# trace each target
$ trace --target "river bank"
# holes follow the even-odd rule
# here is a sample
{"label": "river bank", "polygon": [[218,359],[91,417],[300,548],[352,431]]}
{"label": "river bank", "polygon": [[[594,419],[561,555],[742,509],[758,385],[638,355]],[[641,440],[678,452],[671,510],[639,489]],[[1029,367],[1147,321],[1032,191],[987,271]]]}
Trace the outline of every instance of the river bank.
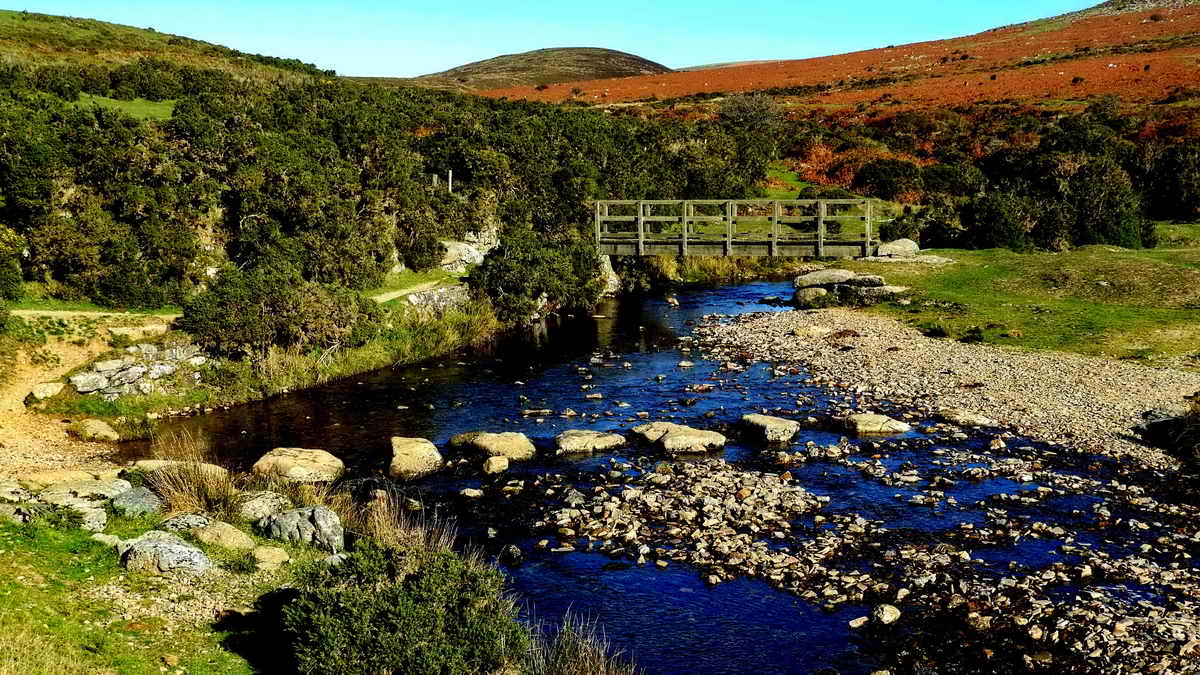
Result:
{"label": "river bank", "polygon": [[1076,354],[1026,350],[932,338],[889,317],[837,308],[766,315],[742,315],[729,320],[714,317],[696,330],[704,347],[717,359],[803,363],[815,377],[849,385],[866,407],[879,400],[902,401],[934,416],[945,407],[985,416],[1020,433],[1046,441],[1066,443],[1085,451],[1108,456],[1129,456],[1153,467],[1176,467],[1178,462],[1161,451],[1141,444],[1129,432],[1146,411],[1182,409],[1184,397],[1200,391],[1200,374]]}

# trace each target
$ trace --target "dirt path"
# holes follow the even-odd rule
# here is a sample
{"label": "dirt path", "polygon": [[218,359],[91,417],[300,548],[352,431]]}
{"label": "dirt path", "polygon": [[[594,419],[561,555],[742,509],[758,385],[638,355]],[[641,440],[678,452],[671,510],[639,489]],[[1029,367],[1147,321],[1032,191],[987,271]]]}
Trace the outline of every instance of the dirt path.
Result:
{"label": "dirt path", "polygon": [[387,292],[372,296],[370,297],[378,303],[382,304],[401,297],[415,293],[433,289],[444,283],[440,281],[431,281],[402,289]]}
{"label": "dirt path", "polygon": [[11,310],[11,314],[23,318],[35,318],[39,317],[72,319],[95,318],[120,318],[135,319],[149,317],[172,321],[182,316],[177,313],[140,313],[118,312],[92,311],[27,309],[25,310]]}

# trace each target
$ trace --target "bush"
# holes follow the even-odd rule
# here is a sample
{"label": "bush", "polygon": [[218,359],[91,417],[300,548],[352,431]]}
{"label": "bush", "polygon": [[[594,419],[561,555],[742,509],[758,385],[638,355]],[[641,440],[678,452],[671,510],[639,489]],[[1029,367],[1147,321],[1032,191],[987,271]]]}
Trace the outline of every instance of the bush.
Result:
{"label": "bush", "polygon": [[379,333],[383,310],[374,302],[346,289],[304,281],[295,270],[288,268],[258,267],[245,271],[234,268],[225,271],[211,288],[195,296],[185,303],[180,328],[192,334],[197,343],[216,353],[233,356],[262,356],[272,346],[312,349],[355,347],[363,344]]}
{"label": "bush", "polygon": [[546,309],[567,308],[591,308],[598,299],[604,283],[599,279],[599,260],[592,243],[574,242],[554,244],[527,231],[506,238],[471,273],[467,281],[471,288],[487,296],[504,318],[511,322],[521,321]]}
{"label": "bush", "polygon": [[423,553],[381,548],[362,539],[351,554],[336,567],[318,563],[300,573],[297,598],[283,608],[283,628],[302,673],[376,673],[389,672],[447,674],[496,672],[516,662],[525,652],[529,638],[517,619],[515,607],[503,594],[503,576],[499,571],[446,551]]}
{"label": "bush", "polygon": [[903,194],[921,190],[923,186],[921,169],[914,163],[902,160],[890,159],[883,159],[873,161],[863,166],[856,174],[852,186],[868,194],[882,199],[893,200]]}
{"label": "bush", "polygon": [[436,236],[432,234],[425,233],[415,237],[408,249],[403,252],[404,264],[413,271],[423,271],[431,269],[440,265],[446,253],[446,248]]}
{"label": "bush", "polygon": [[1036,223],[1037,202],[1011,193],[996,192],[982,196],[968,202],[963,211],[962,221],[965,227],[959,244],[968,248],[1007,248],[1017,251],[1027,250],[1030,246],[1029,233]]}
{"label": "bush", "polygon": [[22,289],[23,275],[18,261],[15,257],[0,255],[0,300],[19,300],[23,294]]}
{"label": "bush", "polygon": [[922,182],[925,190],[929,192],[942,193],[954,196],[967,197],[978,193],[984,189],[986,181],[983,172],[972,164],[934,164],[924,168],[921,173]]}

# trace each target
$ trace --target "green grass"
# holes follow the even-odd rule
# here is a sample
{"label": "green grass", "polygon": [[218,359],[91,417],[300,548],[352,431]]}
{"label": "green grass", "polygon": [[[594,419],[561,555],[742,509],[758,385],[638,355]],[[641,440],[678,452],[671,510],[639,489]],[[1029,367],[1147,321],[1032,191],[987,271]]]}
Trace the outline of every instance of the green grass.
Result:
{"label": "green grass", "polygon": [[427,283],[436,282],[440,285],[449,283],[456,280],[455,276],[441,268],[436,268],[419,272],[408,270],[398,273],[389,274],[382,285],[376,288],[360,291],[364,297],[371,297],[415,287]]}
{"label": "green grass", "polygon": [[180,314],[181,308],[174,306],[169,306],[158,308],[117,308],[105,307],[86,301],[61,300],[52,298],[38,297],[40,291],[37,284],[25,284],[26,290],[26,297],[8,304],[8,308],[12,310],[35,310],[54,311],[118,313],[123,312],[146,315],[161,314]]}
{"label": "green grass", "polygon": [[795,199],[800,191],[811,184],[802,180],[797,173],[778,162],[773,162],[768,168],[768,178],[771,183],[778,181],[785,183],[786,187],[770,185],[765,188],[767,199]]}
{"label": "green grass", "polygon": [[[157,675],[164,667],[164,657],[178,658],[178,667],[189,673],[252,673],[247,661],[219,646],[226,634],[208,627],[175,626],[168,632],[162,619],[123,619],[123,612],[108,601],[87,596],[87,590],[112,583],[136,588],[149,581],[125,574],[113,550],[89,539],[90,533],[75,529],[57,529],[42,523],[20,525],[0,524],[0,632],[0,673],[118,673]],[[112,518],[110,531],[127,537],[150,528],[148,522]]]}
{"label": "green grass", "polygon": [[1165,357],[1184,357],[1185,365],[1200,367],[1200,360],[1188,358],[1200,354],[1200,325],[1195,321],[1200,304],[1200,250],[1179,249],[1129,250],[1105,246],[1090,246],[1064,253],[1018,253],[997,249],[981,251],[948,250],[931,252],[956,259],[957,263],[944,266],[855,262],[847,265],[856,270],[884,275],[889,283],[911,286],[916,294],[911,305],[887,304],[874,310],[896,315],[915,325],[941,327],[953,337],[962,337],[973,331],[989,343],[1152,361]]}
{"label": "green grass", "polygon": [[83,93],[75,104],[79,107],[85,107],[98,106],[118,110],[140,120],[162,120],[172,118],[176,101],[170,100],[159,102],[136,99],[129,101],[118,100],[91,94]]}

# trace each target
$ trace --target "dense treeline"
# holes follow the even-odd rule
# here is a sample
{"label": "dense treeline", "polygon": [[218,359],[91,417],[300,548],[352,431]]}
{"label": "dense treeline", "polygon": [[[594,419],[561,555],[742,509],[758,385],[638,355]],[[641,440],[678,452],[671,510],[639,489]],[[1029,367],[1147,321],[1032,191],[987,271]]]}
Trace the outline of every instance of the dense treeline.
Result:
{"label": "dense treeline", "polygon": [[[598,198],[738,197],[755,195],[773,149],[763,139],[767,128],[747,131],[725,120],[663,122],[530,103],[498,101],[425,90],[390,91],[325,79],[267,87],[242,83],[224,74],[153,60],[145,60],[103,72],[72,66],[5,70],[0,85],[0,239],[14,239],[23,279],[43,284],[49,296],[88,299],[109,306],[156,306],[187,303],[202,315],[198,304],[244,295],[263,280],[328,287],[329,293],[309,293],[306,311],[319,311],[320,297],[336,303],[339,289],[375,288],[398,262],[417,269],[437,263],[442,252],[436,240],[491,226],[525,242],[507,249],[546,248],[568,250],[590,223],[588,200]],[[525,261],[555,267],[545,273],[483,275],[481,283],[510,285],[490,289],[517,311],[545,293],[551,304],[589,301],[578,292],[595,274],[595,256],[531,254]],[[109,108],[74,104],[79,91],[152,99],[178,99],[171,120],[143,123]],[[302,337],[266,330],[276,344],[303,343]],[[454,171],[455,194],[429,179]],[[366,334],[347,325],[325,334]],[[216,284],[213,293],[195,296],[197,289]],[[12,269],[11,255],[0,267]]]}
{"label": "dense treeline", "polygon": [[788,154],[803,177],[816,183],[839,186],[882,198],[920,206],[889,228],[885,235],[919,237],[925,245],[976,248],[997,247],[1059,250],[1086,244],[1110,244],[1128,247],[1154,246],[1153,219],[1193,220],[1200,217],[1200,128],[1194,115],[1176,109],[1123,111],[1114,98],[1095,102],[1083,112],[1066,114],[1013,105],[930,111],[911,110],[889,115],[872,115],[859,112],[809,117],[793,121]]}

